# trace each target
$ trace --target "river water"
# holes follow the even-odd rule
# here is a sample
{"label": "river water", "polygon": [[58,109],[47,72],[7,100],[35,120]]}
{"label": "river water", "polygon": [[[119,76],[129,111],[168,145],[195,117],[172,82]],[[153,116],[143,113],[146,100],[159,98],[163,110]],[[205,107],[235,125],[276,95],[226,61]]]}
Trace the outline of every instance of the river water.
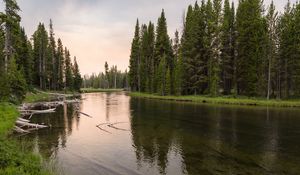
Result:
{"label": "river water", "polygon": [[[37,115],[32,118],[33,122],[44,123],[52,127],[48,129],[43,129],[23,137],[31,142],[34,150],[42,155],[45,159],[56,162],[59,169],[68,175],[136,175],[157,175],[161,174],[174,175],[188,174],[195,175],[205,174],[252,174],[256,175],[263,174],[300,174],[300,109],[226,106],[207,105],[171,102],[128,97],[123,91],[118,93],[104,93],[82,94],[83,99],[79,106],[80,111],[89,114],[92,118],[76,113],[72,105],[58,108],[57,113],[44,115]],[[99,128],[95,126],[100,124]]]}

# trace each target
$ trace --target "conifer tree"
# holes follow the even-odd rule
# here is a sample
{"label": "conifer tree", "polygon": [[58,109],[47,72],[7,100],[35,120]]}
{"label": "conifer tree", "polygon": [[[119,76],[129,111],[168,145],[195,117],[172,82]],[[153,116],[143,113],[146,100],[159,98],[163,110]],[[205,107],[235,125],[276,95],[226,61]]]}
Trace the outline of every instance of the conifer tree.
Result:
{"label": "conifer tree", "polygon": [[58,39],[58,44],[56,56],[56,60],[57,68],[56,72],[57,76],[57,88],[58,90],[62,90],[64,87],[64,63],[65,65],[64,56],[64,52],[63,45],[61,39]]}
{"label": "conifer tree", "polygon": [[225,0],[224,4],[223,17],[221,32],[222,32],[221,38],[222,40],[221,61],[221,73],[222,77],[221,77],[223,89],[223,93],[226,95],[230,94],[234,88],[235,71],[235,53],[234,49],[235,43],[235,35],[234,20],[235,18],[234,5],[233,3],[231,8],[230,5],[229,0]]}
{"label": "conifer tree", "polygon": [[56,56],[56,44],[54,36],[55,34],[54,35],[53,23],[51,19],[50,18],[49,32],[50,36],[49,37],[49,56],[51,64],[50,65],[50,77],[51,89],[56,90],[57,88],[57,79],[58,81],[57,72],[57,65],[59,65],[55,62],[57,61]]}
{"label": "conifer tree", "polygon": [[73,78],[72,65],[71,61],[70,54],[69,50],[66,47],[65,50],[65,71],[64,69],[65,75],[65,89],[72,90],[73,90]]}
{"label": "conifer tree", "polygon": [[138,66],[139,68],[140,50],[140,29],[139,22],[137,19],[135,30],[134,38],[132,42],[130,59],[130,63],[129,68],[130,66],[129,76],[130,86],[132,90],[133,91],[139,91],[139,74]]}
{"label": "conifer tree", "polygon": [[147,88],[147,77],[149,77],[148,72],[146,67],[149,66],[148,63],[149,55],[148,50],[149,45],[148,44],[148,29],[146,25],[144,23],[141,28],[141,44],[140,56],[139,69],[140,81],[140,90],[141,92],[145,92]]}
{"label": "conifer tree", "polygon": [[238,36],[237,40],[238,44],[238,59],[237,63],[238,65],[237,69],[238,81],[238,90],[239,94],[251,96],[263,95],[266,91],[266,75],[264,71],[264,68],[266,64],[266,47],[267,35],[266,24],[265,20],[262,15],[263,10],[262,8],[262,4],[260,0],[243,0],[245,1],[240,1],[237,12],[237,28]]}
{"label": "conifer tree", "polygon": [[80,91],[81,86],[82,84],[82,80],[78,64],[76,58],[77,57],[74,57],[73,72],[73,89],[76,91]]}
{"label": "conifer tree", "polygon": [[2,15],[2,19],[5,23],[5,39],[4,58],[4,68],[7,73],[8,65],[10,63],[9,59],[13,56],[13,49],[15,49],[13,46],[13,42],[14,37],[13,34],[13,30],[17,29],[19,27],[19,23],[21,19],[21,18],[18,14],[18,13],[20,10],[20,9],[16,1],[14,0],[4,0],[5,4],[5,15]]}
{"label": "conifer tree", "polygon": [[[174,61],[172,49],[171,41],[167,31],[167,24],[164,11],[163,9],[160,18],[159,16],[156,32],[156,38],[154,54],[154,70],[156,71],[160,64],[163,57],[166,59],[166,65],[167,69],[170,69],[170,73],[171,77],[170,80],[174,80],[173,79],[174,73]],[[154,88],[157,89],[161,89],[160,85],[158,82],[154,82]],[[170,81],[171,87],[171,92],[173,95],[174,89],[173,81],[171,83]],[[166,78],[166,74],[159,77],[162,78]],[[165,82],[167,80],[161,80],[161,82]],[[161,71],[165,73],[167,72],[165,71]]]}
{"label": "conifer tree", "polygon": [[272,1],[269,8],[267,16],[268,30],[268,78],[267,97],[268,101],[270,98],[272,86],[273,88],[275,83],[273,82],[272,84],[272,81],[274,78],[275,77],[273,68],[275,67],[275,63],[277,56],[278,51],[277,47],[278,43],[278,39],[276,29],[277,31],[278,14],[276,11],[275,6],[273,1]]}

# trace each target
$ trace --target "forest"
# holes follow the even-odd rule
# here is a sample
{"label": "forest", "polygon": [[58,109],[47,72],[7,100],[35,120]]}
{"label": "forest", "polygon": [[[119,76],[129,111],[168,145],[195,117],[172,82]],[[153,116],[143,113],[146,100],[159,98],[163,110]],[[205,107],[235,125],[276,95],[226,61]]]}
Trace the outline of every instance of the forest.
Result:
{"label": "forest", "polygon": [[137,21],[131,48],[129,79],[130,86],[132,91],[151,93],[161,95],[199,95],[220,96],[224,95],[256,97],[279,99],[295,98],[300,96],[300,3],[291,4],[288,0],[283,12],[278,12],[273,2],[266,5],[260,0],[240,0],[236,9],[234,3],[226,0],[223,4],[222,0],[203,1],[189,6],[183,20],[182,31],[176,31],[175,38],[171,39],[168,33],[166,16],[163,9],[156,26],[151,21],[147,24],[141,24]]}
{"label": "forest", "polygon": [[129,85],[128,78],[128,74],[126,69],[125,72],[119,71],[116,65],[114,65],[109,68],[109,66],[107,62],[106,61],[104,67],[105,71],[106,72],[101,72],[97,74],[93,73],[92,75],[85,75],[84,74],[82,87],[85,88],[104,89],[128,89]]}
{"label": "forest", "polygon": [[0,30],[0,50],[4,52],[0,52],[0,101],[10,101],[15,103],[19,103],[24,99],[26,92],[38,88],[42,90],[49,90],[60,91],[64,90],[73,91],[80,91],[82,80],[76,58],[75,56],[72,60],[70,52],[67,47],[64,47],[61,39],[56,40],[52,21],[51,19],[48,28],[44,23],[39,23],[36,30],[32,36],[28,37],[23,27],[20,26],[21,17],[18,13],[20,12],[20,8],[15,0],[4,0],[5,6],[5,13],[1,12],[0,15],[0,21],[1,25]]}

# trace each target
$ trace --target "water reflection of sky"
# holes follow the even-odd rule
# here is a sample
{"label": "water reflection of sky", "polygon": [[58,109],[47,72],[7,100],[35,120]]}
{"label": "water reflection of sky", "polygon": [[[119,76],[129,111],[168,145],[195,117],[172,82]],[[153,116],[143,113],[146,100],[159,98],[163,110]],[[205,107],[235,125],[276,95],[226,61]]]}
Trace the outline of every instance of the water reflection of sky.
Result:
{"label": "water reflection of sky", "polygon": [[[81,111],[93,116],[92,118],[77,114],[72,105],[59,108],[57,113],[34,117],[35,122],[51,124],[52,128],[39,131],[25,137],[32,141],[35,150],[41,153],[44,157],[59,161],[58,166],[63,168],[66,174],[181,174],[297,174],[300,170],[298,166],[300,159],[299,143],[300,131],[300,118],[296,116],[300,110],[290,109],[275,109],[242,107],[185,104],[141,99],[132,99],[122,93],[100,93],[83,95],[85,100],[79,105]],[[114,128],[101,124],[101,128],[110,132],[105,132],[95,126],[102,123],[116,123]]]}

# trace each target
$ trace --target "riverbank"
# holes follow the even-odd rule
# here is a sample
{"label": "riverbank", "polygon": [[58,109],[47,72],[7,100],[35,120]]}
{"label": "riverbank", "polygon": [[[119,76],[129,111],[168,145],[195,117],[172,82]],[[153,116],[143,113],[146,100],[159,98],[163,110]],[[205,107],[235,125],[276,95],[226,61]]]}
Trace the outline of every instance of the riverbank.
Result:
{"label": "riverbank", "polygon": [[38,174],[43,175],[48,175],[52,174],[45,168],[41,159],[39,156],[34,154],[30,151],[26,150],[26,145],[21,146],[20,144],[16,142],[13,138],[9,138],[8,136],[11,132],[11,131],[14,126],[16,120],[19,115],[19,113],[16,106],[8,103],[1,102],[0,105],[0,174],[11,175],[21,174],[24,175]]}
{"label": "riverbank", "polygon": [[121,89],[102,89],[88,88],[82,88],[81,91],[83,93],[89,93],[104,92],[121,92],[125,90]]}
{"label": "riverbank", "polygon": [[233,105],[254,106],[260,106],[281,107],[300,107],[300,100],[277,100],[271,99],[273,100],[268,100],[256,98],[239,97],[237,98],[230,97],[223,96],[225,97],[219,97],[199,96],[161,96],[152,94],[142,93],[133,92],[128,94],[133,97],[145,98],[163,100],[173,101],[184,102],[203,103],[218,104]]}

